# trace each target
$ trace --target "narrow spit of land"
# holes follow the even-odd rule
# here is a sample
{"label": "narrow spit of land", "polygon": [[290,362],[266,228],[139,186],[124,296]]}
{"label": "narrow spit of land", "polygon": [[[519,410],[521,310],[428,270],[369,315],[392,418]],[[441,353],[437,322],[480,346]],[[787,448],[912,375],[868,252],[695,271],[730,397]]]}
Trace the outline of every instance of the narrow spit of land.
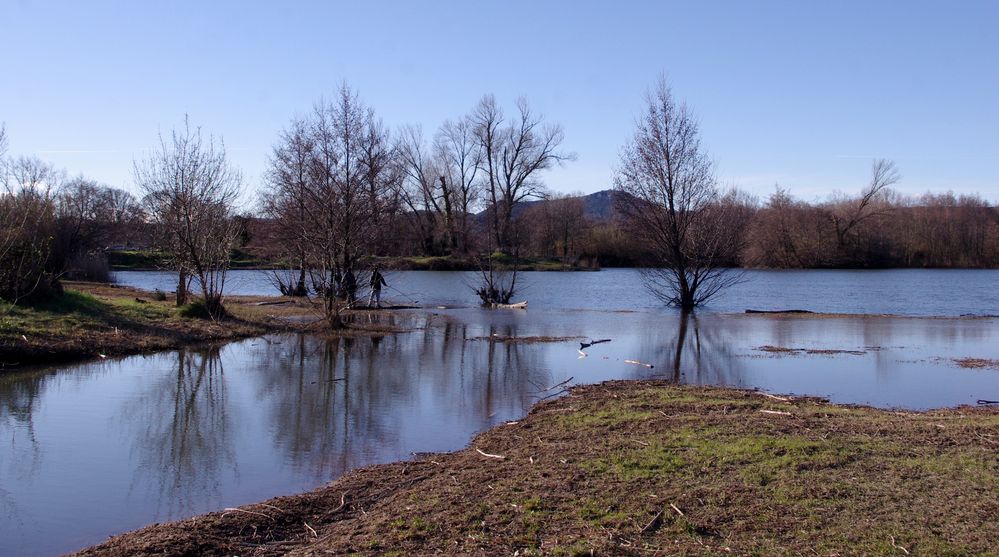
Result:
{"label": "narrow spit of land", "polygon": [[569,396],[537,405],[525,418],[480,434],[462,451],[357,470],[321,489],[131,532],[84,551],[82,555],[468,554],[472,555],[595,554],[652,555],[785,554],[987,554],[997,551],[994,527],[999,508],[999,408],[960,408],[918,413],[834,405],[810,398],[794,399],[744,391],[633,380],[575,388]]}
{"label": "narrow spit of land", "polygon": [[[30,365],[119,356],[250,337],[278,331],[309,330],[320,320],[319,313],[306,300],[263,296],[233,296],[226,299],[228,317],[217,321],[191,314],[192,308],[177,308],[172,300],[164,300],[152,292],[128,287],[86,282],[66,282],[64,295],[46,303],[13,306],[0,305],[0,372]],[[355,328],[342,334],[391,333],[394,329],[370,327]]]}

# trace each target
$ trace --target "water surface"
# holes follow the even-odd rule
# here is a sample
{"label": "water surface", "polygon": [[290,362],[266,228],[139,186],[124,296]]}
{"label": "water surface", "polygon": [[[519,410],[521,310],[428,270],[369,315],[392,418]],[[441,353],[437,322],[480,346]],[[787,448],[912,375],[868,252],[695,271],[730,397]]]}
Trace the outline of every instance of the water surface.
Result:
{"label": "water surface", "polygon": [[[670,311],[500,310],[465,309],[401,312],[395,318],[411,332],[381,338],[325,339],[295,334],[275,335],[208,348],[185,350],[0,375],[0,555],[53,554],[96,543],[111,535],[146,525],[314,488],[358,466],[407,458],[414,452],[457,450],[475,433],[522,415],[559,382],[589,383],[608,379],[654,377],[686,383],[718,384],[829,397],[834,401],[920,409],[973,403],[980,398],[999,399],[999,370],[961,370],[951,359],[965,357],[999,359],[999,321],[992,319],[839,318],[784,318],[706,313],[687,320]],[[555,336],[613,340],[590,347],[582,358],[577,339],[551,343],[508,343],[489,341],[501,337]],[[758,350],[765,346],[856,351],[854,355],[784,355]],[[591,277],[598,273],[551,276]]]}
{"label": "water surface", "polygon": [[[899,269],[895,270],[749,270],[744,273],[743,282],[721,293],[701,312],[742,312],[746,309],[805,309],[818,312],[911,315],[926,316],[999,315],[999,270],[949,270]],[[662,305],[643,285],[641,271],[633,269],[606,269],[598,272],[525,272],[518,280],[517,301],[525,299],[536,309],[658,309]],[[389,285],[382,296],[391,303],[428,305],[473,306],[478,303],[473,288],[478,282],[478,275],[473,272],[398,271],[385,273]],[[229,294],[278,295],[269,271],[239,270],[231,272],[226,289]],[[173,291],[177,276],[164,272],[131,271],[114,273],[120,283],[151,290]]]}

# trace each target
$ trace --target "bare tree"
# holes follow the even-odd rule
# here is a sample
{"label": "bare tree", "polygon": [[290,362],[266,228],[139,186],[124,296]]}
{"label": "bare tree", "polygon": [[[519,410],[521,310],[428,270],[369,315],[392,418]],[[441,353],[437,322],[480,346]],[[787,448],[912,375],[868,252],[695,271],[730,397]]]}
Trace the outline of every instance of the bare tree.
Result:
{"label": "bare tree", "polygon": [[287,271],[274,271],[274,277],[282,294],[293,296],[306,296],[308,292],[306,276],[309,265],[310,245],[310,213],[308,189],[312,187],[311,177],[315,147],[306,121],[296,119],[281,135],[278,143],[274,148],[266,178],[271,189],[263,193],[263,213],[275,221],[276,227],[276,251],[270,255],[282,258],[285,263],[291,267],[290,276]]}
{"label": "bare tree", "polygon": [[436,158],[439,162],[440,179],[445,209],[445,218],[451,242],[451,250],[466,254],[470,249],[470,227],[469,216],[479,200],[480,188],[478,179],[482,156],[482,151],[475,135],[474,125],[467,115],[456,122],[445,121],[437,133],[434,142]]}
{"label": "bare tree", "polygon": [[104,251],[112,240],[120,237],[136,224],[140,216],[140,209],[134,197],[127,192],[102,185],[81,176],[71,179],[61,186],[55,196],[55,223],[56,227],[49,265],[50,271],[57,275],[72,274],[74,278],[82,278],[88,280],[110,280],[110,271]]}
{"label": "bare tree", "polygon": [[169,139],[160,136],[159,145],[146,160],[134,163],[134,179],[145,195],[144,202],[159,233],[159,242],[168,255],[171,266],[178,272],[177,305],[185,303],[188,277],[194,277],[199,287],[208,313],[215,319],[224,315],[223,291],[232,251],[240,232],[233,211],[242,186],[242,175],[229,163],[223,142],[212,137],[203,138],[200,128],[192,129],[186,117],[183,129],[173,131]]}
{"label": "bare tree", "polygon": [[886,196],[889,192],[888,188],[900,180],[900,176],[894,163],[886,159],[877,159],[872,164],[870,182],[857,199],[849,200],[842,200],[834,204],[831,208],[829,217],[835,228],[837,245],[842,252],[846,250],[852,235],[861,224],[888,211],[890,206],[887,202]]}
{"label": "bare tree", "polygon": [[390,194],[395,189],[397,177],[388,133],[350,88],[344,84],[333,101],[319,101],[307,119],[295,122],[282,136],[272,158],[268,179],[271,190],[264,195],[266,212],[278,221],[278,227],[286,241],[282,246],[286,256],[302,267],[295,290],[306,290],[305,277],[317,297],[325,318],[333,328],[343,327],[342,312],[351,305],[356,292],[358,265],[361,258],[373,253],[384,233],[384,222],[393,209]]}
{"label": "bare tree", "polygon": [[442,255],[447,240],[444,236],[448,230],[447,222],[450,215],[450,199],[446,188],[447,182],[441,180],[442,172],[436,159],[424,140],[421,129],[417,126],[406,126],[401,130],[396,149],[403,175],[399,190],[400,197],[407,212],[408,217],[420,239],[422,252],[427,255]]}
{"label": "bare tree", "polygon": [[564,135],[562,128],[556,124],[544,125],[542,117],[533,113],[525,99],[517,99],[517,117],[508,125],[504,125],[504,115],[491,94],[482,98],[471,117],[481,150],[480,170],[484,173],[485,187],[490,214],[492,239],[498,249],[509,253],[513,247],[513,220],[514,208],[517,203],[532,197],[540,197],[544,192],[544,186],[538,176],[540,172],[574,158],[575,154],[559,151]]}
{"label": "bare tree", "polygon": [[394,231],[389,230],[389,225],[399,209],[400,203],[396,193],[403,176],[400,166],[397,162],[398,156],[392,144],[390,133],[384,124],[376,118],[374,110],[368,106],[366,112],[359,159],[361,171],[361,185],[366,195],[365,204],[368,215],[363,248],[368,254],[383,255],[391,242]]}
{"label": "bare tree", "polygon": [[664,302],[688,311],[704,303],[724,288],[738,281],[739,275],[722,266],[738,249],[738,232],[731,227],[729,204],[722,203],[710,160],[701,147],[697,123],[686,105],[676,101],[665,78],[661,78],[653,90],[647,93],[645,110],[637,120],[633,138],[622,150],[620,167],[615,178],[616,188],[629,195],[619,196],[628,226],[633,233],[648,244],[656,256],[658,268],[651,269],[645,274],[647,287]]}
{"label": "bare tree", "polygon": [[6,131],[0,126],[0,297],[14,305],[22,298],[39,294],[45,295],[59,291],[58,276],[47,271],[54,232],[54,214],[55,206],[53,195],[63,176],[49,164],[33,157],[20,157],[7,161],[3,156],[6,151]]}

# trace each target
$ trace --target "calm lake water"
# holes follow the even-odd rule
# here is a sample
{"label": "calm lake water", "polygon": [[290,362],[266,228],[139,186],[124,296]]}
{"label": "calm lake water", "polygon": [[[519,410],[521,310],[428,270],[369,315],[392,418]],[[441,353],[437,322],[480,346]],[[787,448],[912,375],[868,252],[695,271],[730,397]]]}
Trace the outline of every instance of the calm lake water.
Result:
{"label": "calm lake water", "polygon": [[[817,312],[913,315],[926,316],[999,315],[999,270],[905,270],[835,270],[745,271],[743,282],[723,292],[701,312],[742,312],[746,309],[806,309]],[[528,299],[532,308],[541,309],[648,310],[661,308],[661,304],[643,285],[641,272],[634,269],[607,269],[599,272],[527,272],[520,275],[517,300]],[[383,297],[392,303],[425,305],[474,306],[479,302],[471,286],[477,284],[477,273],[471,272],[398,271],[385,273],[389,287],[383,290]],[[240,270],[230,272],[226,290],[229,294],[278,295],[270,271]],[[176,275],[164,272],[133,271],[114,273],[119,283],[151,290],[174,291]]]}
{"label": "calm lake water", "polygon": [[[632,270],[527,275],[531,310],[484,310],[475,307],[463,273],[393,273],[387,280],[402,292],[395,301],[460,307],[443,310],[397,311],[390,319],[410,332],[385,337],[330,340],[295,334],[274,335],[223,345],[3,374],[0,380],[0,555],[51,555],[96,543],[111,535],[146,525],[314,488],[360,466],[409,458],[413,452],[447,451],[464,447],[475,433],[520,416],[559,382],[588,383],[609,379],[654,377],[689,383],[753,387],[775,392],[821,395],[838,402],[921,409],[999,399],[999,369],[960,369],[954,358],[999,359],[999,319],[829,318],[752,316],[718,313],[753,308],[798,307],[820,311],[925,314],[999,314],[995,290],[999,272],[936,271],[755,273],[740,289],[742,298],[731,292],[709,311],[687,319],[655,306]],[[272,293],[265,276],[256,272],[234,273],[233,293]],[[612,340],[578,352],[579,339],[540,343],[492,342],[496,337],[575,337]],[[120,273],[122,283],[170,290],[170,277],[156,273]],[[763,346],[839,351],[831,354],[776,353],[760,350]],[[650,369],[624,360],[650,363]]]}

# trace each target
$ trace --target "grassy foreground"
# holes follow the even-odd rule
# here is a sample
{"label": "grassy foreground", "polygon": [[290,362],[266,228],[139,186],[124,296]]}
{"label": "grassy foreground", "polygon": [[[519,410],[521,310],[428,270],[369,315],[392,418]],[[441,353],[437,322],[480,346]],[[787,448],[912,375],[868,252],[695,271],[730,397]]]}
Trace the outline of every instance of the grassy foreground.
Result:
{"label": "grassy foreground", "polygon": [[570,396],[537,405],[524,420],[499,426],[474,438],[466,450],[358,470],[323,488],[311,492],[142,529],[81,552],[85,555],[469,554],[624,555],[810,554],[945,555],[996,554],[995,522],[999,512],[999,408],[964,408],[918,413],[838,406],[811,399],[784,400],[757,393],[716,388],[684,387],[655,382],[613,382],[574,389]]}
{"label": "grassy foreground", "polygon": [[232,317],[219,322],[188,316],[189,308],[176,308],[172,300],[157,301],[151,292],[96,283],[66,282],[66,294],[49,302],[27,306],[0,306],[0,371],[10,367],[87,358],[123,355],[152,350],[173,348],[195,343],[243,338],[290,327],[290,322],[285,317],[296,315],[308,315],[309,311],[301,301],[290,301],[284,305],[256,306],[259,301],[273,298],[232,297],[225,304]]}

